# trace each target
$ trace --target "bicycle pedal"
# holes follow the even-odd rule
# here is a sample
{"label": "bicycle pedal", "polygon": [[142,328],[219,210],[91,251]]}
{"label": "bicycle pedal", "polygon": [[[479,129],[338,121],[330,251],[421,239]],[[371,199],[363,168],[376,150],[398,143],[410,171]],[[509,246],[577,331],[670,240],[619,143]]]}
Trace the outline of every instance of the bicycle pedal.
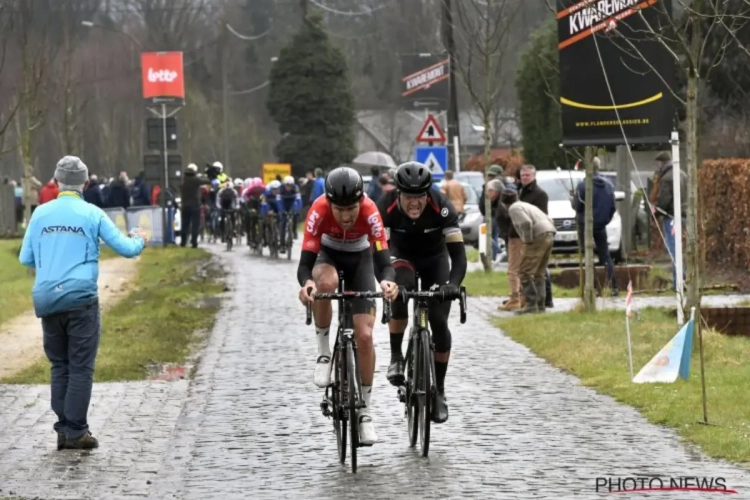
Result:
{"label": "bicycle pedal", "polygon": [[406,391],[405,387],[401,386],[402,387],[398,387],[397,394],[398,394],[398,398],[400,402],[405,403],[406,399]]}

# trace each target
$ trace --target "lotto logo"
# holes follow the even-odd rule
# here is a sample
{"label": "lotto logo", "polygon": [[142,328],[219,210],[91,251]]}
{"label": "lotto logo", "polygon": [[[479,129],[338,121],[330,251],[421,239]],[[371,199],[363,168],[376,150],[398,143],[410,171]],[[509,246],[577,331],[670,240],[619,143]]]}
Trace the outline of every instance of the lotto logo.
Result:
{"label": "lotto logo", "polygon": [[149,68],[147,76],[149,82],[172,82],[178,77],[178,73],[176,71],[164,70],[160,70],[154,71],[153,68]]}
{"label": "lotto logo", "polygon": [[368,217],[367,221],[371,228],[371,232],[375,237],[379,238],[382,236],[383,228],[382,221],[381,223],[379,213],[374,213]]}

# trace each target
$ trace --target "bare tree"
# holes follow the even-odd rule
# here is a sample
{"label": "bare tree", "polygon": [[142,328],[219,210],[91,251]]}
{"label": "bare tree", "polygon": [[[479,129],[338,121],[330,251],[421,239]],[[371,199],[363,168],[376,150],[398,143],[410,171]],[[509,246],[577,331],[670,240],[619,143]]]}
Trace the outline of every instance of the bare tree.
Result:
{"label": "bare tree", "polygon": [[[657,22],[648,22],[641,9],[638,12],[649,38],[658,42],[683,73],[686,83],[684,96],[675,88],[670,89],[675,100],[685,108],[684,130],[687,153],[686,163],[687,177],[687,281],[688,294],[686,306],[688,310],[693,306],[699,307],[701,298],[700,285],[700,262],[698,250],[698,182],[697,175],[699,159],[699,121],[702,98],[701,80],[710,79],[710,72],[721,60],[727,47],[739,44],[736,33],[747,26],[750,18],[750,0],[731,2],[715,0],[677,0],[679,16],[673,16],[663,1],[651,8],[657,8],[660,14]],[[650,68],[665,81],[659,68],[654,67],[630,39],[615,28],[616,39],[624,50],[649,64]],[[707,49],[711,45],[720,47],[712,55]],[[745,54],[750,56],[750,51],[744,47]]]}
{"label": "bare tree", "polygon": [[[474,105],[480,112],[484,129],[483,136],[485,165],[489,165],[491,149],[493,142],[493,114],[498,107],[499,99],[503,96],[502,73],[504,59],[509,55],[508,42],[514,19],[520,10],[521,0],[465,0],[456,4],[460,28],[457,32],[462,45],[454,63],[458,69],[457,74],[462,81]],[[491,200],[485,195],[485,222],[487,234],[485,253],[483,263],[486,272],[492,272],[492,225]]]}

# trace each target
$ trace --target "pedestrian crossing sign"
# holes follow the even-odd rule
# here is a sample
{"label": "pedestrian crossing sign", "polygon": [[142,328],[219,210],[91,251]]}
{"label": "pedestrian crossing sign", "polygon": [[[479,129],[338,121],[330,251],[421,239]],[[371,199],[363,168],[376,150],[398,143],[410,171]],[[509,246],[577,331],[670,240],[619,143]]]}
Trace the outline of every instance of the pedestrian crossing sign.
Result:
{"label": "pedestrian crossing sign", "polygon": [[448,149],[444,146],[434,146],[432,147],[416,147],[415,157],[416,161],[425,165],[430,169],[434,180],[442,180],[447,169],[448,163]]}

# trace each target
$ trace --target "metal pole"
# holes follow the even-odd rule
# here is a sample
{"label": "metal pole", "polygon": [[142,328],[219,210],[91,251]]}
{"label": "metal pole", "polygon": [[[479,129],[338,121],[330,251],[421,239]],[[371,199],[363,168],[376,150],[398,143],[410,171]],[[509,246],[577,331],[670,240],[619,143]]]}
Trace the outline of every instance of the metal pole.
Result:
{"label": "metal pole", "polygon": [[166,104],[162,102],[161,106],[163,133],[163,143],[164,165],[162,176],[162,184],[161,199],[162,227],[163,246],[166,247],[168,234],[167,225],[168,220],[166,211],[167,205],[168,173],[168,158],[167,135],[167,115]]}
{"label": "metal pole", "polygon": [[228,113],[228,98],[227,75],[227,67],[226,47],[227,41],[226,36],[222,45],[222,60],[221,64],[222,70],[222,79],[223,119],[224,153],[224,173],[228,172],[230,164],[229,157],[229,136]]}
{"label": "metal pole", "polygon": [[682,232],[681,193],[680,189],[681,179],[680,155],[679,146],[679,135],[677,131],[673,131],[671,135],[672,155],[673,191],[674,215],[672,228],[666,228],[666,230],[674,229],[675,250],[674,263],[676,282],[677,317],[679,326],[684,325],[683,296],[683,291],[684,287],[683,280]]}

